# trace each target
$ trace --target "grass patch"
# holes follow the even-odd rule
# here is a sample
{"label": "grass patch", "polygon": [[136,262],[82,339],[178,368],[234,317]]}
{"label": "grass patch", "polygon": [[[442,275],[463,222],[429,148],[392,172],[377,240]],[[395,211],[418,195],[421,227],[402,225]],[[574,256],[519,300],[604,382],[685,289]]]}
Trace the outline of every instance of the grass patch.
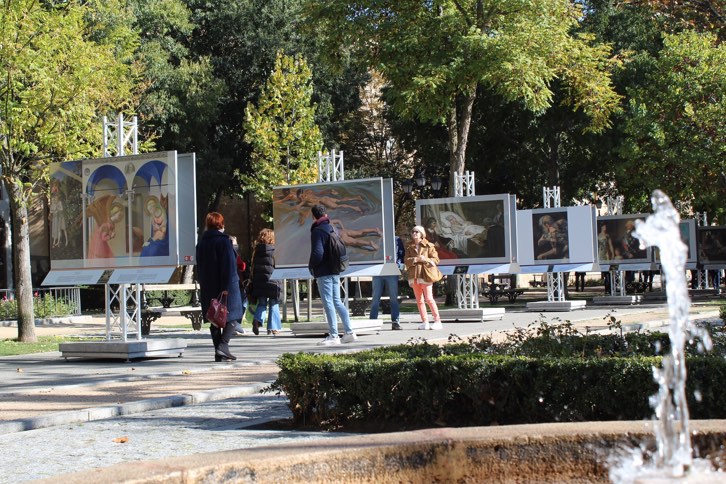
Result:
{"label": "grass patch", "polygon": [[36,343],[26,343],[17,341],[17,339],[0,339],[0,356],[11,356],[46,352],[59,351],[59,343],[78,341],[99,340],[103,338],[86,338],[62,336],[41,336]]}

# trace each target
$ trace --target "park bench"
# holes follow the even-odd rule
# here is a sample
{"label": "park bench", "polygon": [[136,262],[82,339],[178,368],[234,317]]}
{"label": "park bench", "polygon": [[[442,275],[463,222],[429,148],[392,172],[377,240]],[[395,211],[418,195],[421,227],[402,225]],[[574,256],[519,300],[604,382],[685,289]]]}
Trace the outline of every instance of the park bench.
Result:
{"label": "park bench", "polygon": [[497,303],[500,297],[506,297],[510,303],[516,302],[517,297],[524,294],[525,290],[522,288],[511,288],[506,284],[489,283],[484,286],[483,291],[483,295],[489,299],[491,304]]}
{"label": "park bench", "polygon": [[[200,330],[202,326],[203,320],[199,298],[199,287],[197,283],[191,284],[142,284],[142,310],[141,315],[142,335],[147,336],[150,331],[151,323],[162,316],[172,314],[180,314],[191,321],[194,330]],[[173,291],[187,291],[190,293],[189,300],[182,306],[172,306],[174,302],[174,297],[169,294]],[[153,301],[158,301],[162,306],[152,306],[148,304]],[[151,292],[162,292],[161,296],[153,296],[149,294]]]}

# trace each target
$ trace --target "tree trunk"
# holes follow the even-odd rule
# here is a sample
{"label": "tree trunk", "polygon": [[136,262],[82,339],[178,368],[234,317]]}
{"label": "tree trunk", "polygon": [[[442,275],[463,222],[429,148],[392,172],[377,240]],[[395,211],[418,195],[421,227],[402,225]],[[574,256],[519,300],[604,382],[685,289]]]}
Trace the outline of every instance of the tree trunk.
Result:
{"label": "tree trunk", "polygon": [[8,184],[11,211],[13,216],[12,223],[12,236],[14,248],[14,269],[15,297],[18,309],[18,341],[23,342],[36,342],[35,326],[33,302],[33,293],[30,262],[29,229],[27,203],[24,199],[24,194],[16,182]]}
{"label": "tree trunk", "polygon": [[449,114],[447,125],[447,129],[449,141],[449,157],[450,161],[449,186],[449,196],[455,196],[455,179],[464,173],[466,157],[466,152],[474,102],[476,98],[476,83],[468,88],[463,97],[460,108],[458,102],[454,102]]}
{"label": "tree trunk", "polygon": [[193,265],[185,265],[187,266],[183,266],[182,273],[182,284],[191,284],[193,283],[193,279],[194,267]]}

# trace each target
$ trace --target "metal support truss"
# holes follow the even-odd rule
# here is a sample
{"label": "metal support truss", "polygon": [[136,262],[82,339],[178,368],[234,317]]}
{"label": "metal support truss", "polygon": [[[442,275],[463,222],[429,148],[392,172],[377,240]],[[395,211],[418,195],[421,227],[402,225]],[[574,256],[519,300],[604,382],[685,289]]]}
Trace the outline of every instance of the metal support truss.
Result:
{"label": "metal support truss", "polygon": [[318,152],[318,182],[344,181],[344,158],[343,151],[336,153],[336,150],[332,150],[328,153],[324,154],[322,152]]}
{"label": "metal support truss", "polygon": [[555,273],[547,272],[547,279],[548,302],[562,302],[566,301],[565,294],[566,287],[563,273],[559,272]]}
{"label": "metal support truss", "polygon": [[454,191],[455,197],[475,196],[475,179],[474,172],[466,170],[463,174],[457,173],[454,178],[455,184]]}
{"label": "metal support truss", "polygon": [[[457,294],[457,301],[459,309],[475,309],[479,308],[479,304],[478,275],[474,274],[450,276],[456,278]],[[464,197],[475,196],[475,175],[473,171],[466,170],[461,174],[457,173],[454,179],[455,197]]]}
{"label": "metal support truss", "polygon": [[120,112],[115,120],[109,121],[104,115],[103,120],[103,157],[122,156],[126,156],[127,147],[131,149],[131,154],[138,154],[138,123],[136,115],[129,121],[124,121],[124,116]]}
{"label": "metal support truss", "polygon": [[[141,323],[141,284],[120,284],[115,288],[110,284],[105,284],[106,334],[106,340],[112,340],[114,333],[118,333],[122,341],[127,342],[129,333],[136,333],[136,340],[142,340]],[[118,305],[118,311],[114,310],[115,303]]]}
{"label": "metal support truss", "polygon": [[625,274],[624,271],[612,269],[609,271],[610,275],[610,296],[625,296],[626,294]]}

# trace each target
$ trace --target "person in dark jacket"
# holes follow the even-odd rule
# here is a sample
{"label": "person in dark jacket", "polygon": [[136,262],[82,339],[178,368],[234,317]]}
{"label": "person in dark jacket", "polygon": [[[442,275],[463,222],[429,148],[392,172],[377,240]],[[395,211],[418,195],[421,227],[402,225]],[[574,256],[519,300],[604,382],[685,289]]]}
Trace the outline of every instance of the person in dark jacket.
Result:
{"label": "person in dark jacket", "polygon": [[196,247],[197,269],[197,274],[200,290],[202,315],[206,315],[212,298],[216,298],[226,291],[228,313],[227,324],[223,330],[210,324],[210,331],[215,350],[215,361],[227,361],[237,359],[230,353],[229,344],[231,336],[242,317],[243,308],[236,265],[236,255],[231,240],[224,232],[224,217],[216,212],[210,212],[205,219],[205,231]]}
{"label": "person in dark jacket", "polygon": [[257,238],[252,258],[251,276],[252,286],[252,296],[257,299],[257,307],[254,315],[253,326],[253,333],[257,336],[267,313],[267,334],[277,335],[282,327],[279,306],[279,301],[281,290],[280,281],[270,280],[275,267],[274,253],[275,249],[275,238],[274,231],[266,228],[261,230]]}
{"label": "person in dark jacket", "polygon": [[[327,215],[327,208],[321,204],[317,204],[312,207],[311,211],[315,220],[311,227],[311,252],[309,260],[309,270],[316,280],[329,328],[329,333],[325,340],[318,344],[327,346],[357,341],[357,337],[352,328],[348,311],[340,297],[340,274],[335,270],[329,248],[329,241],[330,235],[334,230]],[[341,339],[338,335],[337,316],[341,319],[345,333]]]}

